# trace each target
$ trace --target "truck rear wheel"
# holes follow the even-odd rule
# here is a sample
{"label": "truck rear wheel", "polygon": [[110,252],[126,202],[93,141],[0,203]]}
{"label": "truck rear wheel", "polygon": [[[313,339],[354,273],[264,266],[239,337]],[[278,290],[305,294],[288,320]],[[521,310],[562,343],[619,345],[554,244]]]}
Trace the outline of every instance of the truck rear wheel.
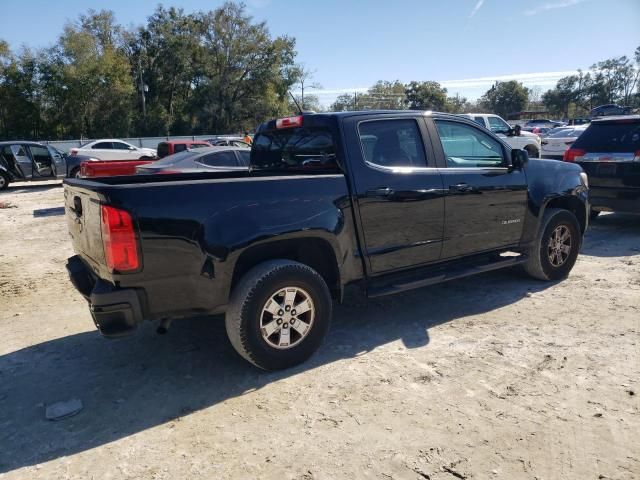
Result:
{"label": "truck rear wheel", "polygon": [[303,264],[287,260],[275,260],[260,264],[245,274],[233,290],[225,319],[227,334],[233,346],[241,356],[256,366],[266,370],[276,370],[292,367],[305,361],[318,349],[324,339],[330,325],[332,306],[329,290],[323,278],[314,270]]}
{"label": "truck rear wheel", "polygon": [[538,279],[548,281],[557,280],[567,277],[574,265],[582,242],[580,225],[574,214],[567,210],[551,208],[545,212],[538,235],[530,249],[528,261],[524,266],[526,272],[531,276]]}

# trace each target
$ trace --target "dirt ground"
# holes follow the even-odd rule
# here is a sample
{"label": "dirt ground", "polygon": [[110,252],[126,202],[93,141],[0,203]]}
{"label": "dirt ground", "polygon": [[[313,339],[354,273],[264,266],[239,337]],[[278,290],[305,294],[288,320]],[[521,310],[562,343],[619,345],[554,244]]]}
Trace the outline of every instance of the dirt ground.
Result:
{"label": "dirt ground", "polygon": [[[263,373],[242,360],[230,347],[220,317],[175,321],[167,336],[156,336],[154,324],[145,325],[134,337],[113,341],[102,339],[94,328],[86,304],[69,282],[63,265],[72,252],[61,207],[63,190],[58,182],[36,185],[13,185],[0,199],[17,207],[0,209],[0,477],[8,479],[183,479],[350,479],[354,478],[438,480],[472,479],[640,479],[640,219],[617,214],[603,214],[588,232],[580,258],[569,279],[556,285],[533,281],[515,270],[491,273],[370,302],[357,295],[336,308],[333,326],[321,351],[304,365],[284,372]],[[85,406],[78,415],[56,422],[45,420],[46,405],[77,397]]]}

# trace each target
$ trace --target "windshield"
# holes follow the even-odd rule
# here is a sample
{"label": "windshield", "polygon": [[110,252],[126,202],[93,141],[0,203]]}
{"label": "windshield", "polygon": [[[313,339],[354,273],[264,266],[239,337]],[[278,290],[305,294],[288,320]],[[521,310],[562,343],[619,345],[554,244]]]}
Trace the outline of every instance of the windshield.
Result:
{"label": "windshield", "polygon": [[300,127],[265,131],[259,132],[254,139],[251,155],[251,165],[253,169],[303,170],[308,171],[337,171],[335,146],[333,136],[330,130],[326,128],[318,128]]}

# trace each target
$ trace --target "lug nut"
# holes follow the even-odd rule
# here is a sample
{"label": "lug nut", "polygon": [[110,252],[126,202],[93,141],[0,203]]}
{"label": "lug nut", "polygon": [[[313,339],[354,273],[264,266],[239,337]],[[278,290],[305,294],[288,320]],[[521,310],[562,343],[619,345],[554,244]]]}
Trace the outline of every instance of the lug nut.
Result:
{"label": "lug nut", "polygon": [[284,323],[283,328],[285,328],[285,329],[289,327],[287,323]]}
{"label": "lug nut", "polygon": [[295,319],[292,318],[290,321],[290,323],[292,326],[295,322]]}
{"label": "lug nut", "polygon": [[296,311],[294,310],[292,310],[291,313],[292,316],[295,316],[296,315]]}
{"label": "lug nut", "polygon": [[285,313],[284,312],[283,310],[279,310],[278,313],[279,316],[281,316]]}
{"label": "lug nut", "polygon": [[287,312],[290,311],[291,307],[287,305],[285,308],[285,309]]}
{"label": "lug nut", "polygon": [[280,318],[279,317],[276,321],[276,322],[278,325],[282,324],[282,319]]}

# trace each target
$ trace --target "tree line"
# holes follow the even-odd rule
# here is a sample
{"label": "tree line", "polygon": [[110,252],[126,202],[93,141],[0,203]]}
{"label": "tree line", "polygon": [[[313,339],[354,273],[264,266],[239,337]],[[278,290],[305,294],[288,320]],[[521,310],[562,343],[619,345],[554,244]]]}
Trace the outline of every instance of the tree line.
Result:
{"label": "tree line", "polygon": [[[305,110],[324,110],[316,95],[303,93],[321,87],[313,81],[313,71],[296,62],[295,39],[287,36],[272,37],[265,22],[255,22],[242,4],[228,2],[215,10],[186,13],[180,8],[158,6],[142,27],[127,29],[117,23],[113,11],[90,11],[65,26],[53,47],[35,50],[25,47],[12,52],[7,42],[0,39],[0,139],[54,139],[207,134],[249,130],[266,119],[294,113],[299,106]],[[640,107],[640,50],[638,46],[633,59],[623,56],[598,62],[585,71],[560,79],[555,87],[543,93],[539,88],[528,89],[519,81],[496,82],[476,102],[450,93],[436,81],[379,81],[365,92],[340,95],[328,109],[335,111],[370,109],[428,109],[453,113],[490,112],[506,117],[523,110],[547,110],[551,116],[566,117],[583,115],[597,105],[613,103]],[[291,89],[302,91],[292,103]]]}
{"label": "tree line", "polygon": [[0,40],[0,138],[53,139],[177,135],[237,131],[252,128],[265,118],[287,114],[290,110],[288,92],[300,77],[300,67],[295,64],[295,39],[285,36],[272,37],[265,22],[256,22],[247,14],[243,4],[229,2],[212,11],[185,13],[182,9],[159,6],[142,27],[127,30],[117,23],[113,11],[90,11],[65,26],[55,45],[35,51],[25,47],[16,52],[11,51],[7,42]]}

